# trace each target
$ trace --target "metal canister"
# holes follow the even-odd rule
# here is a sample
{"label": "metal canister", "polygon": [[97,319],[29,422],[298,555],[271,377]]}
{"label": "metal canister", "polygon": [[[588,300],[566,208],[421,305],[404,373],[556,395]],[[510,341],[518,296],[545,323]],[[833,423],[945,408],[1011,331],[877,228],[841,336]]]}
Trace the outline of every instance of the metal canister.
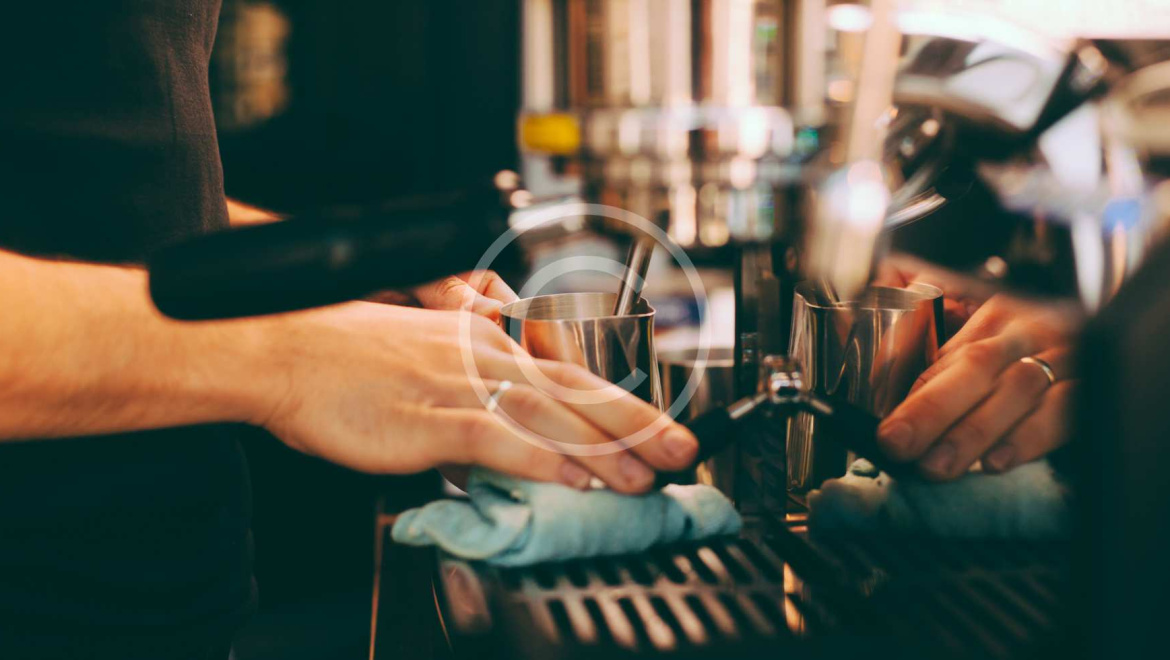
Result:
{"label": "metal canister", "polygon": [[[689,347],[664,351],[659,356],[659,366],[661,371],[665,406],[671,407],[684,392],[696,369],[702,368],[703,372],[691,397],[676,417],[676,421],[686,424],[709,410],[726,407],[735,401],[733,348],[727,347],[714,347],[706,351],[706,361],[699,359],[704,352],[697,348]],[[696,467],[695,481],[714,486],[730,497],[734,497],[737,445],[733,442],[721,452],[709,458]]]}
{"label": "metal canister", "polygon": [[[933,363],[944,334],[941,290],[930,285],[915,284],[905,288],[872,287],[857,300],[824,304],[819,303],[811,282],[796,287],[789,354],[803,366],[806,385],[815,393],[843,397],[880,417],[885,416],[904,399],[918,376]],[[798,499],[827,480],[844,474],[851,457],[835,444],[822,441],[816,419],[802,412],[791,419],[788,426],[787,451],[789,492]]]}
{"label": "metal canister", "polygon": [[596,375],[620,386],[642,399],[662,409],[663,399],[653,339],[654,325],[654,310],[644,299],[638,301],[629,314],[613,316],[616,295],[611,293],[567,293],[533,297],[511,303],[500,309],[500,322],[504,330],[533,357],[572,363],[584,367]]}

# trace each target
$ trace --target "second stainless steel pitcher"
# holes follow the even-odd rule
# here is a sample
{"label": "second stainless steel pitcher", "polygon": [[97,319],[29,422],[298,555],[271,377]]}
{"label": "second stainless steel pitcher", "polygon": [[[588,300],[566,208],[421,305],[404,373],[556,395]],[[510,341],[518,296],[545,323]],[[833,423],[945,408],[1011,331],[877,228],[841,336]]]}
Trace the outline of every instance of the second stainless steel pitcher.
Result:
{"label": "second stainless steel pitcher", "polygon": [[[930,285],[915,284],[905,288],[872,287],[859,300],[819,305],[811,283],[802,283],[795,290],[793,324],[789,354],[802,364],[807,385],[814,393],[841,396],[880,417],[889,413],[903,400],[918,377],[934,360],[944,334],[941,290]],[[835,444],[822,441],[822,433],[812,415],[800,413],[789,421],[787,445],[789,491],[799,499],[827,479],[843,475],[851,458]]]}

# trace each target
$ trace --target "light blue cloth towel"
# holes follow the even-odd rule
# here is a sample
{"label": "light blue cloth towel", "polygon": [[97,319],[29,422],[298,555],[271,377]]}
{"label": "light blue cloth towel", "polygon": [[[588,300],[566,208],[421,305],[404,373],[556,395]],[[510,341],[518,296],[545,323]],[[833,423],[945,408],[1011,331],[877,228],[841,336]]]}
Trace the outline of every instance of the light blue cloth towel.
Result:
{"label": "light blue cloth towel", "polygon": [[1067,537],[1073,527],[1069,488],[1058,479],[1047,460],[1034,461],[1001,474],[969,473],[956,480],[943,483],[909,480],[899,483],[863,459],[858,459],[845,476],[827,481],[820,489],[809,494],[809,526],[815,531],[844,530],[924,532],[947,537],[1020,538],[1042,539]]}
{"label": "light blue cloth towel", "polygon": [[562,485],[521,480],[495,472],[473,469],[467,487],[470,500],[441,500],[402,513],[391,530],[394,541],[411,545],[436,545],[455,556],[502,566],[519,566],[554,560],[638,552],[660,543],[697,539],[738,532],[743,522],[729,500],[716,489],[701,485],[687,486],[671,485],[658,492],[637,496],[623,495],[607,490],[578,491]]}

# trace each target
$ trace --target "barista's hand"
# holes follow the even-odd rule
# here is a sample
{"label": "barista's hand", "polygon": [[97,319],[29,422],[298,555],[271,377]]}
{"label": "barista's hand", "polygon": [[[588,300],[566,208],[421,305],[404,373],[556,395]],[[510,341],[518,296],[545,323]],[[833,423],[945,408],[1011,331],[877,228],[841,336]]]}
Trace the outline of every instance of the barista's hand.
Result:
{"label": "barista's hand", "polygon": [[[923,476],[945,481],[962,475],[981,457],[985,470],[999,472],[1042,456],[1060,445],[1068,438],[1065,420],[1074,386],[1070,345],[1078,320],[1074,311],[1029,304],[1000,295],[989,299],[939,352],[937,362],[920,377],[906,400],[882,422],[878,436],[889,455],[900,460],[918,460]],[[1041,368],[1018,360],[1032,355],[1050,364],[1058,380],[1053,386]]]}
{"label": "barista's hand", "polygon": [[496,320],[499,316],[499,310],[503,305],[518,299],[516,293],[493,270],[460,273],[407,291],[385,291],[369,299],[372,301],[398,305],[415,306],[438,310],[456,310],[468,308],[473,312]]}
{"label": "barista's hand", "polygon": [[[574,365],[536,360],[539,371],[560,386],[579,391],[607,390],[621,395],[605,403],[563,403],[527,384],[517,353],[526,356],[490,319],[461,312],[432,311],[360,302],[272,318],[275,368],[282,370],[286,387],[272,395],[251,421],[265,427],[295,449],[362,471],[377,473],[409,473],[444,465],[480,465],[528,478],[586,487],[593,474],[621,492],[642,492],[651,486],[655,469],[674,470],[688,466],[698,447],[688,430],[664,418],[658,410]],[[503,379],[516,383],[499,398],[500,409],[525,428],[558,442],[597,445],[623,438],[663,419],[661,431],[632,449],[595,456],[569,456],[535,445],[514,434],[498,415],[487,411],[465,370],[460,344],[462,316],[470,323],[470,350],[486,391],[493,391]]]}

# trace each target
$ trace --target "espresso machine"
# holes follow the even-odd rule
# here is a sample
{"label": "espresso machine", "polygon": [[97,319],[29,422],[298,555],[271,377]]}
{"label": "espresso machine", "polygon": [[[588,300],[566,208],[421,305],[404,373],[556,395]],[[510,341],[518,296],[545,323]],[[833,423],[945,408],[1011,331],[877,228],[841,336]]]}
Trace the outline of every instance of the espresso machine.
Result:
{"label": "espresso machine", "polygon": [[[783,649],[804,658],[854,655],[1036,657],[1069,649],[1070,552],[1065,544],[917,538],[811,539],[789,502],[784,422],[804,385],[788,353],[797,285],[810,280],[814,297],[849,300],[864,290],[887,253],[908,254],[963,274],[971,284],[1038,295],[1077,297],[1091,310],[1103,306],[1141,260],[1148,241],[1137,226],[1105,222],[1135,189],[1116,160],[1090,176],[1066,165],[1080,158],[1105,161],[1093,104],[1126,72],[1113,50],[1097,41],[1046,38],[975,13],[905,9],[888,0],[861,4],[810,0],[523,0],[522,99],[517,123],[522,163],[480,190],[383,205],[357,220],[313,219],[207,237],[161,251],[152,264],[151,290],[162,311],[184,319],[274,312],[348,299],[379,288],[410,285],[474,266],[514,209],[555,205],[566,196],[635,214],[693,256],[711,255],[733,275],[735,292],[734,387],[738,402],[724,412],[733,425],[735,501],[749,523],[744,537],[524,569],[500,570],[394,547],[382,529],[379,564],[389,568],[405,558],[429,561],[433,571],[379,580],[371,657],[390,657],[424,647],[434,656],[606,657],[621,656],[750,657]],[[626,246],[626,300],[636,300],[651,250],[645,232],[601,213],[559,220],[557,231],[595,230]],[[423,590],[429,607],[406,604],[400,594]],[[425,609],[437,610],[438,626],[418,621]],[[464,232],[469,214],[478,220],[476,233]],[[420,630],[430,641],[407,644]]]}
{"label": "espresso machine", "polygon": [[[1102,91],[1111,72],[1108,60],[1091,42],[1046,40],[1011,25],[963,12],[897,10],[897,3],[878,0],[867,5],[809,0],[738,2],[565,2],[534,0],[523,5],[523,103],[518,130],[529,202],[572,190],[587,202],[617,208],[647,220],[690,255],[716,254],[733,276],[735,292],[734,377],[737,415],[750,406],[755,417],[774,417],[773,428],[740,427],[728,452],[736,454],[733,497],[745,513],[784,516],[790,482],[782,420],[791,415],[791,399],[772,390],[802,386],[801,366],[789,358],[796,285],[809,279],[813,296],[826,301],[854,300],[867,287],[883,255],[897,250],[961,272],[975,285],[1077,297],[1079,286],[1098,297],[1117,286],[1076,271],[1068,222],[1037,221],[1040,199],[1022,199],[1019,183],[1048,168],[1038,144],[1079,141],[1098,132],[1095,124],[1067,118]],[[638,282],[645,274],[653,240],[635,225],[597,213],[583,222],[627,245],[626,282]],[[960,228],[989,235],[970,242],[975,249],[955,250],[944,233]],[[1082,251],[1103,248],[1090,230],[1077,233]],[[860,420],[846,436],[872,435],[873,421]],[[750,405],[763,392],[769,405]]]}
{"label": "espresso machine", "polygon": [[[1085,654],[1074,629],[1097,607],[1073,598],[1068,541],[941,539],[924,536],[811,537],[790,500],[784,420],[798,409],[833,421],[859,454],[879,459],[876,447],[857,444],[877,423],[806,394],[801,368],[788,353],[797,292],[829,301],[854,299],[866,288],[885,254],[909,254],[959,273],[971,287],[1081,300],[1090,311],[1105,304],[1139,260],[1146,238],[1105,226],[1102,211],[1128,194],[1112,175],[1089,180],[1063,167],[1070,158],[1102,159],[1094,104],[1124,72],[1095,41],[1042,39],[1011,25],[963,13],[898,11],[893,2],[755,1],[528,0],[524,5],[523,104],[518,126],[528,204],[566,193],[643,217],[691,255],[718,254],[733,275],[735,291],[734,387],[737,401],[718,413],[735,423],[723,426],[735,473],[733,497],[748,524],[742,538],[664,548],[627,557],[588,559],[522,569],[494,570],[455,560],[438,563],[444,636],[454,653],[533,657],[757,657],[785,653],[801,657],[1043,657]],[[649,254],[646,233],[601,213],[578,221],[626,245],[626,296],[635,297]]]}

